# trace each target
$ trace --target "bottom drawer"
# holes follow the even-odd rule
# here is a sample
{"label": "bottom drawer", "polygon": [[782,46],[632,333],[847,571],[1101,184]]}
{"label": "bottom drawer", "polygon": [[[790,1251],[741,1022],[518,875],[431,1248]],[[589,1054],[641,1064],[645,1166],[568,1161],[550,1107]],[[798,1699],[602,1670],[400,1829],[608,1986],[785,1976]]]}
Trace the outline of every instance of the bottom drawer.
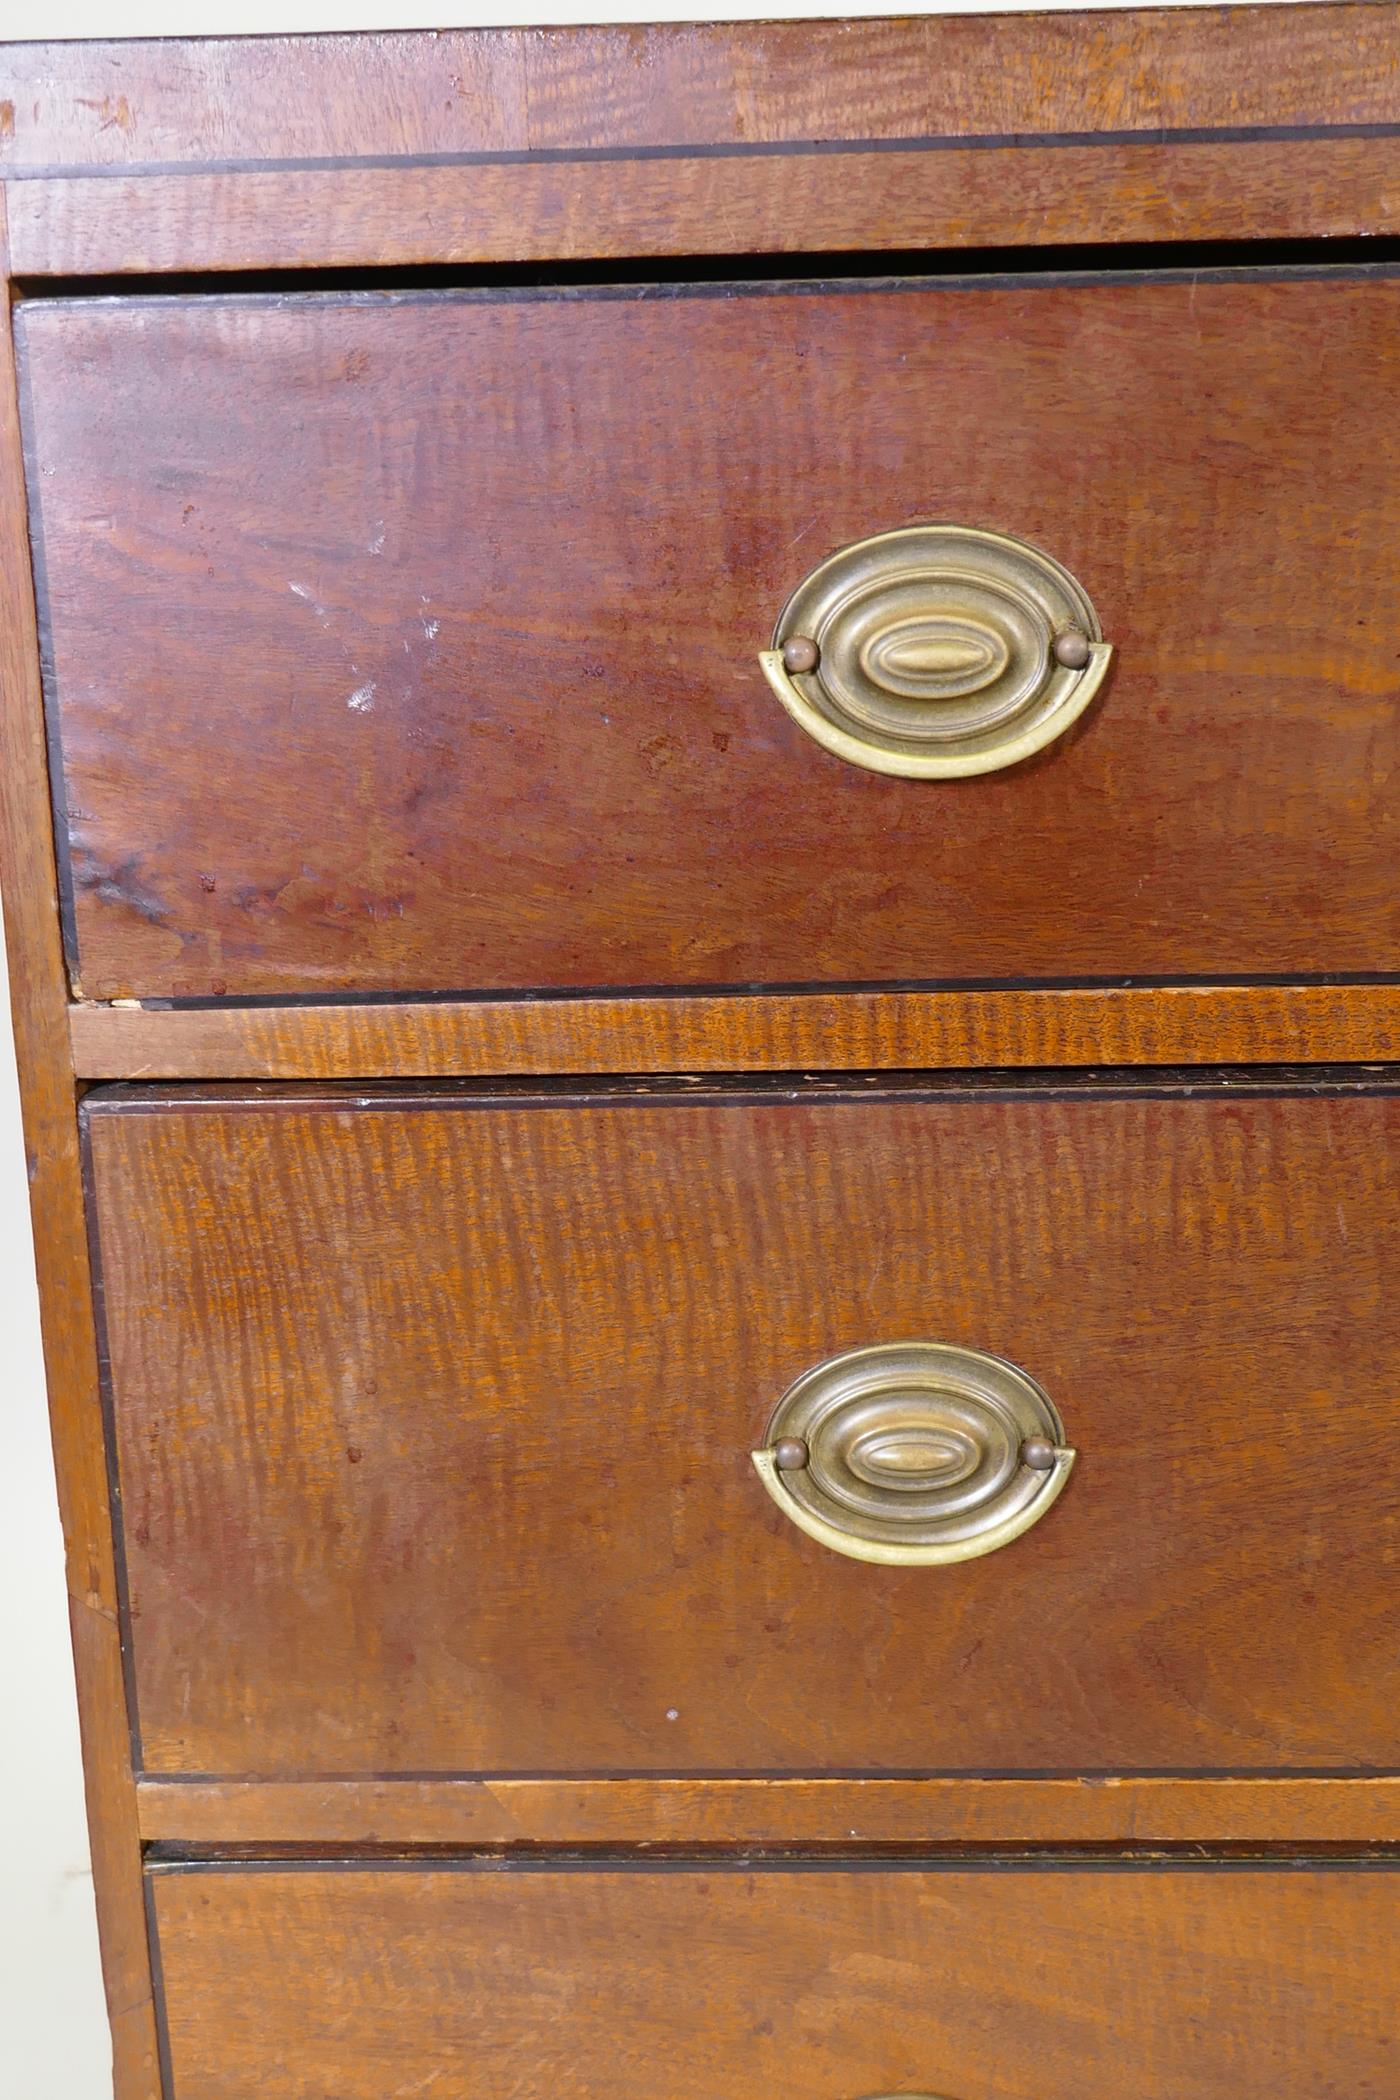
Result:
{"label": "bottom drawer", "polygon": [[151,1876],[174,2100],[379,2100],[411,2095],[443,2100],[858,2100],[889,2093],[966,2100],[1383,2100],[1400,2090],[1394,2040],[1397,1878],[1381,1866],[1042,1862],[978,1863],[505,1865],[501,1862],[160,1866]]}

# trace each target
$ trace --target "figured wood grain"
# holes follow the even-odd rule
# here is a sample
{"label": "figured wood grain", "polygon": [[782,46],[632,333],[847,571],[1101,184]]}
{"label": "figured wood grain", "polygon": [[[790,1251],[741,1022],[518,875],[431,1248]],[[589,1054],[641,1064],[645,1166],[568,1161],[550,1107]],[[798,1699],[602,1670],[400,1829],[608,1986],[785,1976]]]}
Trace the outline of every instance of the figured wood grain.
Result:
{"label": "figured wood grain", "polygon": [[[1398,1095],[1224,1088],[1205,1079],[1158,1086],[799,1092],[512,1098],[119,1094],[88,1109],[145,1772],[235,1777],[1128,1771],[1363,1772],[1393,1765],[1396,1686],[1395,1503],[1385,1463],[1399,1341]],[[765,1497],[748,1457],[796,1374],[840,1349],[913,1335],[994,1350],[1045,1383],[1081,1456],[1070,1488],[1026,1540],[961,1568],[871,1569],[806,1541]]]}
{"label": "figured wood grain", "polygon": [[59,1504],[63,1528],[104,1983],[113,2032],[117,2100],[155,2100],[158,2084],[156,2044],[116,1608],[117,1598],[101,1418],[73,1078],[70,1061],[33,597],[16,398],[3,199],[0,195],[0,879],[14,1031]]}
{"label": "figured wood grain", "polygon": [[1107,14],[903,18],[863,22],[773,23],[740,31],[726,24],[624,30],[594,27],[537,41],[527,65],[530,145],[779,140],[1028,134],[1393,121],[1400,117],[1400,9],[1309,6],[1296,18],[1278,8],[1213,10],[1194,17],[1169,9]]}
{"label": "figured wood grain", "polygon": [[327,1079],[512,1075],[1018,1067],[1400,1061],[1400,985],[1096,988],[1059,991],[842,992],[826,994],[489,1000],[434,1003],[158,1008],[73,1005],[69,1023],[75,1069],[86,1079]]}
{"label": "figured wood grain", "polygon": [[970,2100],[1112,2100],[1128,2086],[1136,2100],[1391,2100],[1395,2087],[1393,1950],[1400,1886],[1394,1871],[1153,1869],[724,1871],[709,1864],[663,1871],[157,1870],[151,1879],[165,1981],[174,2100],[239,2100],[274,2083],[278,2100],[373,2100],[431,2090],[435,2100],[492,2100],[505,2093],[573,2100],[745,2100],[767,2092],[807,2100],[917,2091]]}
{"label": "figured wood grain", "polygon": [[16,270],[28,280],[155,273],[421,266],[649,258],[1142,242],[1378,236],[1400,232],[1400,135],[1076,145],[709,157],[250,171],[39,180],[12,185]]}
{"label": "figured wood grain", "polygon": [[[138,1844],[500,1847],[1379,1843],[1396,1838],[1393,1778],[704,1779],[736,1758],[881,1760],[1230,1758],[1252,1773],[1393,1761],[1393,1520],[1380,1487],[1395,1355],[1393,1105],[1356,1099],[1074,1100],[810,1100],[684,1110],[516,1106],[354,1110],[347,1096],[97,1104],[134,1588],[118,1593],[106,1496],[8,315],[10,283],[102,274],[698,255],[1383,233],[1396,229],[1400,11],[1373,5],[1080,17],[0,48],[0,146],[12,231],[0,349],[0,847],[118,2100],[160,2093]],[[576,306],[456,355],[335,343],[335,318],[250,384],[251,308],[224,309],[214,365],[157,300],[134,367],[82,303],[50,375],[71,451],[39,434],[29,488],[84,496],[53,544],[90,619],[90,753],[120,855],[83,866],[122,951],[99,996],[141,983],[143,937],[170,987],[287,989],[446,990],[532,981],[479,969],[495,942],[565,956],[563,986],[664,954],[663,982],[750,984],[776,924],[866,955],[900,918],[901,977],[936,974],[963,876],[927,895],[929,836],[889,803],[858,818],[851,891],[826,892],[853,801],[827,787],[714,793],[698,757],[789,763],[755,704],[751,650],[824,532],[870,529],[869,494],[1026,502],[1056,533],[1107,485],[1134,500],[1066,534],[1137,605],[1158,503],[1183,537],[1159,579],[1210,613],[1187,652],[1158,625],[1131,719],[1170,733],[1159,827],[1131,750],[1111,740],[1074,789],[953,825],[949,846],[1015,878],[1011,921],[1048,874],[1042,929],[1085,908],[1169,953],[1280,952],[1279,972],[1393,969],[1393,668],[1355,621],[1392,629],[1391,309],[1240,322],[1201,285],[1156,345],[1066,296],[978,383],[953,330],[933,346],[955,388],[908,393],[898,328],[862,363],[873,307],[815,336],[725,326],[656,356],[640,301],[594,344]],[[154,1882],[170,1976],[176,2100],[548,2094],[845,2100],[873,2085],[1093,2100],[1130,2074],[1145,2100],[1363,2100],[1395,2090],[1385,2026],[1392,1904],[1379,1876],[1030,1877],[789,1876],[782,1887],[700,1876],[236,1875]],[[1396,1057],[1396,986],[909,992],[71,1015],[77,1071],[193,1078]],[[1092,1433],[1074,1493],[1024,1559],[923,1597],[816,1559],[754,1495],[742,1452],[789,1364],[896,1316],[1023,1349]],[[324,747],[347,638],[404,676],[398,755]],[[282,854],[277,884],[242,883],[231,930],[144,886],[148,858],[227,904],[226,865],[193,857],[221,800],[236,812],[219,852]],[[948,404],[1038,404],[1048,435],[976,468]],[[132,1779],[122,1632],[134,1642],[154,1769],[273,1769],[270,1781]],[[487,1768],[526,1756],[688,1777],[528,1780],[364,1775]],[[313,562],[312,631],[263,619],[264,558]],[[596,444],[633,407],[671,460],[670,523],[653,508],[654,459]],[[625,697],[621,762],[569,719],[600,685]],[[483,671],[468,629],[485,636],[489,763],[453,740]],[[1263,593],[1255,626],[1209,571],[1236,544]],[[487,899],[507,836],[542,848],[526,889]],[[357,503],[378,494],[389,570],[362,575]],[[162,719],[191,749],[174,806],[149,741]],[[439,397],[484,377],[490,442]],[[430,938],[394,857],[427,851]],[[713,872],[745,866],[729,931],[715,935]],[[660,158],[502,164],[491,156],[660,149]],[[796,809],[814,910],[783,862]],[[640,820],[650,888],[611,849]],[[721,630],[743,679],[693,668]],[[415,599],[425,545],[447,610]],[[234,714],[199,745],[205,689]],[[335,835],[348,867],[327,884],[313,862]],[[633,579],[678,624],[639,621]],[[601,904],[577,900],[609,839]],[[380,821],[397,780],[408,831]]]}
{"label": "figured wood grain", "polygon": [[874,20],[654,25],[374,35],[28,44],[0,46],[0,170],[328,158],[787,141],[1400,121],[1400,11],[1383,4]]}
{"label": "figured wood grain", "polygon": [[963,1778],[913,1780],[541,1780],[139,1781],[138,1803],[143,1839],[180,1845],[382,1847],[743,1846],[1189,1844],[1196,1845],[1400,1845],[1400,1778],[1302,1779],[1182,1779],[1105,1777],[1016,1780]]}
{"label": "figured wood grain", "polygon": [[[1389,973],[1400,958],[1400,806],[1387,783],[1400,758],[1394,493],[1400,442],[1385,383],[1400,372],[1400,276],[1360,273],[701,290],[694,296],[524,294],[37,303],[22,316],[37,483],[82,989],[89,998],[955,980]],[[789,591],[833,546],[932,512],[1024,535],[1062,559],[1089,589],[1118,654],[1104,696],[1071,737],[1020,768],[954,784],[891,780],[842,763],[802,734],[770,694],[755,657]]]}

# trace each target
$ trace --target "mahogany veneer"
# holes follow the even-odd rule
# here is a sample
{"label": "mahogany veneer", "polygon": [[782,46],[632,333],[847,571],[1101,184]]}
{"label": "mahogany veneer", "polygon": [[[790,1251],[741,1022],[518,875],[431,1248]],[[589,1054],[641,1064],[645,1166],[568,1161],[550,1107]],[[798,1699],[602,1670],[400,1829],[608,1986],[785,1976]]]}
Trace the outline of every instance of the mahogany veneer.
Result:
{"label": "mahogany veneer", "polygon": [[[75,969],[88,999],[527,988],[1394,974],[1400,962],[1397,672],[1400,579],[1391,524],[1400,469],[1400,277],[1347,271],[1237,274],[667,289],[38,303],[20,316],[37,504]],[[818,748],[777,707],[755,660],[786,597],[813,563],[843,543],[932,514],[1011,532],[1051,550],[1086,583],[1118,655],[1108,686],[1070,741],[1012,770],[943,786],[870,774]]]}
{"label": "mahogany veneer", "polygon": [[[1399,1095],[1351,1083],[1340,1092],[1191,1084],[863,1091],[836,1097],[604,1092],[574,1097],[94,1095],[86,1111],[130,1604],[134,1702],[145,1774],[292,1779],[304,1774],[1374,1769],[1390,1760],[1400,1605],[1383,1556],[1395,1525],[1391,1476],[1374,1458],[1400,1355]],[[1057,1401],[1081,1458],[1070,1491],[1021,1545],[953,1569],[860,1567],[801,1537],[766,1500],[749,1461],[777,1398],[805,1366],[859,1344],[923,1334],[990,1349],[1033,1371]]]}
{"label": "mahogany veneer", "polygon": [[[1361,3],[1135,13],[0,47],[0,849],[117,2100],[434,2099],[865,2100],[879,2092],[969,2100],[1391,2100],[1399,1795],[1394,1577],[1400,1000],[1396,346],[1400,330],[1400,5]],[[1116,654],[1074,731],[1006,771],[945,782],[864,771],[801,732],[755,661],[790,590],[839,543],[938,519],[1032,540],[1079,578]],[[1027,1535],[957,1566],[870,1565],[804,1533],[749,1461],[788,1382],[856,1345],[919,1341],[1004,1353],[1063,1410],[1006,1443],[1007,1478],[1064,1487]],[[929,1435],[926,1414],[867,1439],[876,1483],[961,1465],[955,1417]],[[1093,657],[1088,618],[1027,643],[1035,666]],[[828,1457],[786,1436],[794,1495]]]}
{"label": "mahogany veneer", "polygon": [[1065,1869],[738,1871],[707,1864],[663,1871],[513,1872],[288,1869],[160,1871],[153,1877],[154,1915],[169,1994],[174,2088],[210,2100],[241,2100],[274,2060],[280,2100],[381,2100],[388,2078],[456,2100],[505,2091],[590,2100],[603,2091],[622,2100],[739,2100],[777,2091],[794,2100],[844,2100],[871,2092],[972,2094],[998,2100],[1114,2100],[1128,2081],[1136,2100],[1235,2100],[1243,2092],[1284,2100],[1390,2100],[1396,2050],[1383,1953],[1400,1923],[1395,1872]]}

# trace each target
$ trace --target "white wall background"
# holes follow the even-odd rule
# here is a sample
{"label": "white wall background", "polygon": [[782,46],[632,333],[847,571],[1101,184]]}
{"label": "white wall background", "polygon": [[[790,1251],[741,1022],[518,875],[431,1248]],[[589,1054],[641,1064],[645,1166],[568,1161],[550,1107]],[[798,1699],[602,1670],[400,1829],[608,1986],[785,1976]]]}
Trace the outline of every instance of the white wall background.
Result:
{"label": "white wall background", "polygon": [[[7,1692],[0,1750],[0,2092],[17,2100],[110,2100],[110,2063],[98,1965],[71,1674],[60,1538],[46,1425],[25,1175],[11,1043],[0,989],[0,1680]],[[931,6],[905,0],[840,0],[840,4],[805,5],[796,0],[712,0],[712,4],[668,5],[666,0],[536,0],[535,6],[490,0],[484,8],[454,7],[446,0],[92,0],[2,0],[0,42],[39,38],[241,34],[553,23],[1012,11],[1072,5],[1070,0],[947,0]]]}
{"label": "white wall background", "polygon": [[25,1167],[8,1007],[0,1024],[0,1682],[6,1687],[0,1742],[0,2094],[43,2100],[108,2100],[109,2066],[84,1815],[62,1552],[45,1406]]}

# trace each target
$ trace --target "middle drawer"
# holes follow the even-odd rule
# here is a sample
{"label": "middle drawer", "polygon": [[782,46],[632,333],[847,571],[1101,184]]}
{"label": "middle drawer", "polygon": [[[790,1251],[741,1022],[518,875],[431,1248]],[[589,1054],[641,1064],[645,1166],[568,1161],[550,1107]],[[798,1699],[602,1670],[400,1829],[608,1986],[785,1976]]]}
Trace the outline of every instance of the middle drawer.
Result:
{"label": "middle drawer", "polygon": [[[141,1763],[149,1774],[1353,1770],[1392,1761],[1400,1617],[1384,1563],[1396,1546],[1388,1413],[1400,1365],[1399,1097],[1375,1077],[1112,1080],[509,1092],[105,1091],[86,1104]],[[776,1404],[804,1373],[853,1351],[914,1342],[946,1345],[945,1367],[1004,1358],[1048,1393],[1078,1462],[1053,1510],[998,1551],[946,1566],[871,1565],[805,1536],[754,1469]],[[938,1398],[931,1416],[825,1388],[787,1420],[855,1505],[972,1504],[998,1466],[1025,1489],[1035,1440],[997,1456],[1006,1391]]]}

